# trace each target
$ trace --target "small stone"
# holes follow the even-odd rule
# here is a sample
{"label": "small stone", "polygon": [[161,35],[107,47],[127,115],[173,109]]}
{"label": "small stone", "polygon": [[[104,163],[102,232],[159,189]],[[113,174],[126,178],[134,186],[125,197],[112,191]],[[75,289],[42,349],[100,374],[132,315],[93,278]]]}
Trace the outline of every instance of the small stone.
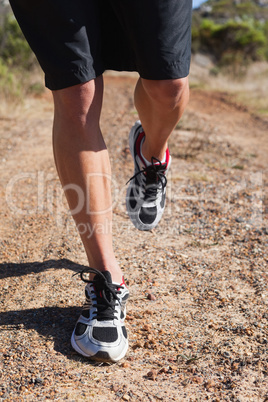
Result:
{"label": "small stone", "polygon": [[147,377],[152,380],[155,381],[158,373],[157,370],[154,369],[152,370],[147,373]]}
{"label": "small stone", "polygon": [[125,401],[129,401],[130,400],[130,396],[128,394],[124,394],[122,397],[123,400]]}
{"label": "small stone", "polygon": [[204,383],[203,382],[203,377],[197,377],[199,376],[195,377],[194,376],[193,381],[198,384]]}
{"label": "small stone", "polygon": [[235,362],[232,364],[232,369],[235,370],[237,370],[239,367],[239,363]]}
{"label": "small stone", "polygon": [[129,368],[130,367],[130,363],[128,362],[123,362],[121,365],[121,367],[125,368]]}
{"label": "small stone", "polygon": [[210,379],[211,380],[208,380],[205,384],[207,389],[209,390],[215,386],[215,382],[214,381]]}
{"label": "small stone", "polygon": [[133,351],[134,350],[138,348],[143,348],[144,344],[143,342],[139,341],[135,342],[135,343],[132,347]]}
{"label": "small stone", "polygon": [[34,383],[37,384],[42,384],[43,383],[43,379],[39,377],[37,377],[34,379]]}
{"label": "small stone", "polygon": [[157,299],[155,295],[151,293],[148,293],[147,298],[148,300],[155,301]]}
{"label": "small stone", "polygon": [[143,331],[150,331],[151,329],[151,325],[147,324],[145,324],[143,328]]}
{"label": "small stone", "polygon": [[111,390],[115,392],[115,393],[119,391],[119,386],[114,384],[111,386]]}
{"label": "small stone", "polygon": [[169,369],[165,367],[164,367],[160,369],[158,373],[160,374],[163,373],[168,373]]}

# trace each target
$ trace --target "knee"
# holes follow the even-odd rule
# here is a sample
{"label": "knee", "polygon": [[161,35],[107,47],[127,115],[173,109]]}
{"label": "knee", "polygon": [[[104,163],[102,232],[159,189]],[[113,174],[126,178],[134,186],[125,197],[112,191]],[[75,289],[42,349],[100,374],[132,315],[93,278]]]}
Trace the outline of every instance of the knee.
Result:
{"label": "knee", "polygon": [[77,85],[64,89],[56,91],[53,91],[54,104],[55,108],[55,117],[70,124],[85,126],[91,121],[98,120],[100,112],[102,100],[102,86],[97,82],[93,80],[86,83]]}
{"label": "knee", "polygon": [[147,94],[153,101],[158,103],[171,110],[175,109],[182,102],[187,103],[189,99],[189,88],[188,77],[183,78],[167,80],[148,80],[142,79],[142,84],[144,89]]}

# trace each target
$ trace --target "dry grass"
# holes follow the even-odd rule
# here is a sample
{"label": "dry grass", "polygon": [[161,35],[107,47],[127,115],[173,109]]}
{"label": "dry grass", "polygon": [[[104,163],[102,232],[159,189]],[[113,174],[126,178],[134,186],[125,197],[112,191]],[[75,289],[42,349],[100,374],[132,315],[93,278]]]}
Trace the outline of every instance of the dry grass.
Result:
{"label": "dry grass", "polygon": [[241,73],[241,75],[232,76],[231,74],[227,75],[220,72],[215,76],[209,72],[214,69],[212,63],[205,67],[198,65],[193,61],[191,69],[190,80],[191,86],[217,91],[226,92],[233,96],[233,100],[250,108],[254,112],[264,117],[268,118],[268,62],[261,62],[255,63],[248,67],[245,73]]}
{"label": "dry grass", "polygon": [[18,117],[22,115],[24,110],[27,109],[30,98],[39,97],[45,92],[43,74],[40,68],[37,66],[30,71],[23,71],[16,69],[2,68],[0,72],[0,118],[3,119]]}

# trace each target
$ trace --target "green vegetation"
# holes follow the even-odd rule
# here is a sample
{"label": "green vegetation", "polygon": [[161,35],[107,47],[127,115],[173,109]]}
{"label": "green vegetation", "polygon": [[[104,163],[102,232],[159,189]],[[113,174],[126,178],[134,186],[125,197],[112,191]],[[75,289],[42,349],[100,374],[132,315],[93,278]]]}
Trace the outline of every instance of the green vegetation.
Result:
{"label": "green vegetation", "polygon": [[34,66],[35,62],[35,58],[19,27],[19,26],[15,19],[11,13],[7,13],[3,20],[2,25],[0,28],[0,58],[7,66],[25,69],[30,69]]}
{"label": "green vegetation", "polygon": [[203,19],[200,25],[197,37],[193,37],[193,41],[198,40],[199,42],[200,50],[212,53],[216,59],[220,64],[228,64],[234,62],[241,61],[245,62],[261,60],[265,59],[268,55],[268,41],[265,32],[265,24],[262,23],[253,19],[249,19],[241,21],[229,20],[220,25],[209,19]]}
{"label": "green vegetation", "polygon": [[260,7],[255,1],[248,1],[242,2],[230,0],[211,0],[206,3],[205,9],[194,12],[193,18],[192,39],[192,48],[193,52],[199,51],[213,55],[218,65],[223,66],[234,65],[247,66],[250,62],[260,60],[268,60],[268,7]]}
{"label": "green vegetation", "polygon": [[18,24],[10,10],[7,8],[1,9],[0,22],[0,96],[2,100],[12,101],[14,103],[19,103],[24,99],[25,94],[30,93],[37,95],[44,91],[44,87],[38,82],[34,82],[33,77],[33,73],[37,67],[37,62],[35,57],[22,33]]}
{"label": "green vegetation", "polygon": [[14,101],[20,101],[21,99],[22,94],[20,82],[17,78],[16,74],[10,70],[0,57],[0,96],[5,98],[6,99]]}

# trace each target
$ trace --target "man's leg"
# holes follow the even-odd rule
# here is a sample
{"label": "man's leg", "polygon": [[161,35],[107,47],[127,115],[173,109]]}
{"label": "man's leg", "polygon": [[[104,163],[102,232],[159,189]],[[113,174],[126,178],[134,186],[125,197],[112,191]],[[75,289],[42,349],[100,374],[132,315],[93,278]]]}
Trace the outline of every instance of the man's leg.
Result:
{"label": "man's leg", "polygon": [[167,146],[167,140],[181,117],[189,99],[189,92],[188,77],[174,80],[160,80],[160,81],[140,79],[138,80],[135,91],[135,105],[139,115],[145,134],[145,138],[142,147],[143,156],[150,162],[152,157],[163,160]]}
{"label": "man's leg", "polygon": [[103,93],[103,83],[102,76],[89,82],[53,92],[55,111],[53,133],[53,143],[56,167],[75,221],[87,254],[89,265],[101,271],[106,270],[111,272],[113,281],[121,283],[122,279],[122,273],[117,262],[113,250],[111,221],[112,223],[111,177],[110,164],[107,150],[101,132],[99,124]]}
{"label": "man's leg", "polygon": [[183,113],[189,98],[189,93],[188,78],[154,81],[156,80],[146,80],[140,78],[137,83],[135,91],[135,103],[141,122],[136,122],[130,131],[129,138],[130,149],[134,162],[134,173],[127,190],[126,205],[129,216],[135,227],[141,230],[152,230],[159,222],[164,212],[166,195],[166,186],[167,182],[166,175],[171,163],[171,160],[167,146],[168,139]]}
{"label": "man's leg", "polygon": [[88,283],[88,279],[84,274],[90,274],[91,278],[85,289],[86,300],[73,332],[71,342],[74,349],[79,353],[94,360],[109,361],[117,361],[124,357],[128,348],[127,334],[124,324],[124,320],[126,313],[126,304],[129,294],[122,277],[122,273],[114,255],[112,241],[112,229],[111,173],[108,153],[101,132],[99,123],[102,104],[103,90],[103,81],[101,77],[89,82],[53,92],[55,107],[55,113],[53,133],[53,142],[56,166],[69,204],[88,257],[89,267],[81,273],[81,278]]}

